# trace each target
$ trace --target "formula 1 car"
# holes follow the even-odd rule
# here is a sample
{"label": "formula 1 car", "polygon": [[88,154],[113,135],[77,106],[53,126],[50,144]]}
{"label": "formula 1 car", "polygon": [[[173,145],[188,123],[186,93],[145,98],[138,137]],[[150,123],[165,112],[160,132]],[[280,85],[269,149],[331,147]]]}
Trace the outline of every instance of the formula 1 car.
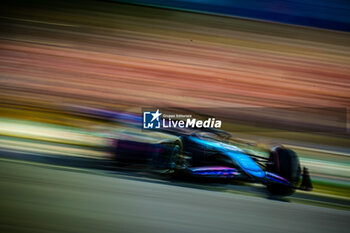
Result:
{"label": "formula 1 car", "polygon": [[232,139],[229,133],[212,128],[209,132],[195,132],[188,136],[182,138],[184,149],[189,156],[190,164],[187,168],[188,173],[195,176],[222,177],[228,177],[253,182],[265,184],[269,192],[276,195],[291,195],[296,189],[300,189],[309,191],[313,189],[310,177],[306,168],[303,171],[303,180],[300,186],[298,186],[301,175],[301,169],[298,156],[295,152],[282,146],[273,147],[269,152],[269,157],[261,156],[251,152],[256,150],[248,149],[244,142]]}
{"label": "formula 1 car", "polygon": [[[267,186],[268,191],[274,195],[291,195],[296,189],[300,189],[308,191],[312,190],[312,185],[310,177],[305,167],[302,174],[297,154],[293,151],[282,146],[273,147],[270,151],[269,156],[261,156],[254,154],[240,146],[242,143],[235,143],[230,134],[221,130],[213,129],[200,130],[172,129],[157,131],[146,131],[131,129],[127,129],[118,133],[113,140],[112,146],[113,150],[113,158],[117,161],[124,164],[141,164],[156,168],[164,168],[173,170],[175,174],[180,174],[194,177],[238,179],[250,182],[262,183]],[[300,186],[298,186],[301,175],[303,179]]]}

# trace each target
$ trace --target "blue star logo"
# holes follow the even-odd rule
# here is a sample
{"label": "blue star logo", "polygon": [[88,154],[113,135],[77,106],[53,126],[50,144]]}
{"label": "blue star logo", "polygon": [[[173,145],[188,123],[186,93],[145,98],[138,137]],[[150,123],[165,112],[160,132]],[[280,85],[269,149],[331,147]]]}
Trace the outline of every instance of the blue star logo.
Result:
{"label": "blue star logo", "polygon": [[143,128],[146,129],[153,129],[160,128],[161,126],[161,124],[160,117],[162,113],[159,112],[159,110],[158,108],[156,112],[143,112]]}

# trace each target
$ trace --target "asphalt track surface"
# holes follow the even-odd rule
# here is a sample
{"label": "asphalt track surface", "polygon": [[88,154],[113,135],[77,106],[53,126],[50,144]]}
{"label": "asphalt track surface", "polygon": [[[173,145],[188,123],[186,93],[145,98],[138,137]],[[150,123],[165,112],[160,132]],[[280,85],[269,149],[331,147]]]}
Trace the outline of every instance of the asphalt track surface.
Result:
{"label": "asphalt track surface", "polygon": [[2,160],[0,164],[1,202],[0,232],[192,232],[277,232],[348,232],[350,212],[346,211],[300,204],[279,201],[242,195],[217,192],[150,182],[146,182],[129,179],[118,175],[110,176],[84,172],[84,170],[66,169],[54,166],[44,166],[26,163]]}

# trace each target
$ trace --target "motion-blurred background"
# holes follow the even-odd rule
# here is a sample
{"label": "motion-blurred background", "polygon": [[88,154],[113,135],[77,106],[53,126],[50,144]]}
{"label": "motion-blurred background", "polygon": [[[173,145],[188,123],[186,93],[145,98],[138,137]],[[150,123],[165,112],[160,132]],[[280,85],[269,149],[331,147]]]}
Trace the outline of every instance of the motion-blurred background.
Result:
{"label": "motion-blurred background", "polygon": [[223,129],[230,131],[233,135],[260,144],[285,144],[298,152],[303,163],[310,168],[314,180],[315,192],[350,199],[350,142],[349,127],[350,81],[350,5],[348,1],[309,0],[269,1],[184,0],[180,1],[104,1],[82,0],[71,1],[13,0],[1,4],[0,11],[0,147],[3,153],[18,151],[48,156],[70,156],[102,159],[109,155],[105,149],[111,128],[118,127],[113,120],[117,112],[129,112],[140,114],[143,107],[180,109],[181,113],[198,113],[223,119]]}

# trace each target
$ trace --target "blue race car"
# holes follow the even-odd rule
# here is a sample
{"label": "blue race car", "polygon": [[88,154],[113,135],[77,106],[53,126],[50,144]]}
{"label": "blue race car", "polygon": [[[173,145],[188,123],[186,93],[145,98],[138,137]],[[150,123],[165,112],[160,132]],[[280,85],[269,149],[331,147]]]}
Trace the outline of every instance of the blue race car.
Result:
{"label": "blue race car", "polygon": [[[251,150],[245,149],[242,142],[232,141],[230,133],[215,129],[198,130],[178,129],[170,129],[154,132],[131,129],[126,129],[116,134],[118,135],[113,139],[113,158],[117,161],[124,164],[141,164],[155,168],[165,168],[171,170],[176,174],[188,175],[194,177],[213,178],[236,179],[265,184],[270,193],[276,195],[291,195],[296,189],[300,189],[308,191],[312,190],[312,185],[310,177],[305,167],[302,174],[298,157],[296,153],[290,149],[279,146],[271,149],[268,156],[264,156],[253,154]],[[301,176],[303,180],[299,186]]]}

